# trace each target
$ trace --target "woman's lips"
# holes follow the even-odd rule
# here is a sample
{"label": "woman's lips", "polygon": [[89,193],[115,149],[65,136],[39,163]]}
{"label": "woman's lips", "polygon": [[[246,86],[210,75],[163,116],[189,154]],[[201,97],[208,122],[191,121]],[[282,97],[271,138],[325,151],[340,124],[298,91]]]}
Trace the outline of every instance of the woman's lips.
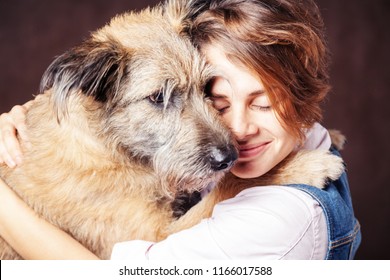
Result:
{"label": "woman's lips", "polygon": [[239,159],[246,159],[254,157],[258,155],[264,151],[268,146],[268,144],[271,142],[263,142],[265,143],[247,145],[239,146]]}

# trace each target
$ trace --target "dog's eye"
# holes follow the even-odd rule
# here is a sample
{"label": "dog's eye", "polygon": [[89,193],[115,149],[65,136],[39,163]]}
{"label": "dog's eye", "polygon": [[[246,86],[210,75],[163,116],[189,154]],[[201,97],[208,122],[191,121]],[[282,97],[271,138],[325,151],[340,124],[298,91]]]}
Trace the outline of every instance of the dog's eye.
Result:
{"label": "dog's eye", "polygon": [[156,104],[160,104],[164,102],[164,93],[163,91],[159,91],[149,96],[150,101]]}

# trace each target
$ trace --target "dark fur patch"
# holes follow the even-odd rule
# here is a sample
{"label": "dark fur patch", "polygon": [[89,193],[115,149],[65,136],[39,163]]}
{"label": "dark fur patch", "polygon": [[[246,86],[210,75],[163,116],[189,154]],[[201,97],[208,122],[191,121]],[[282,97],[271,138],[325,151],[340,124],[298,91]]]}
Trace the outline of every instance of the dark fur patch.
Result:
{"label": "dark fur patch", "polygon": [[176,195],[174,200],[171,204],[171,205],[173,212],[173,217],[178,218],[179,218],[185,214],[188,210],[198,203],[201,199],[201,193],[197,191],[195,191],[191,193],[185,191],[181,191]]}
{"label": "dark fur patch", "polygon": [[118,43],[113,40],[102,42],[91,39],[68,51],[55,59],[45,72],[41,80],[40,91],[43,92],[51,88],[58,88],[62,90],[55,92],[57,103],[66,100],[69,95],[74,91],[81,90],[83,94],[94,97],[96,101],[104,102],[115,97],[123,80],[126,76],[127,67],[130,57],[124,48]]}

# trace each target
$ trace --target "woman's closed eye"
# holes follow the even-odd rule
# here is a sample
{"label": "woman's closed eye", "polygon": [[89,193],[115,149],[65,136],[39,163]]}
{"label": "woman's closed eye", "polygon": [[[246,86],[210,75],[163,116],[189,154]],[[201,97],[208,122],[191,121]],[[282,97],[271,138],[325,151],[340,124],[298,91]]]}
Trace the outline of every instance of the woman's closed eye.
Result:
{"label": "woman's closed eye", "polygon": [[213,107],[221,114],[222,114],[227,111],[230,107],[230,103],[224,98],[218,97],[211,97],[211,99],[213,103]]}
{"label": "woman's closed eye", "polygon": [[264,111],[270,111],[272,108],[271,103],[269,100],[268,96],[266,94],[262,94],[253,99],[250,105],[253,108],[257,110]]}
{"label": "woman's closed eye", "polygon": [[264,111],[269,111],[273,108],[272,107],[271,105],[265,105],[255,104],[250,105],[253,106],[251,107],[257,110]]}

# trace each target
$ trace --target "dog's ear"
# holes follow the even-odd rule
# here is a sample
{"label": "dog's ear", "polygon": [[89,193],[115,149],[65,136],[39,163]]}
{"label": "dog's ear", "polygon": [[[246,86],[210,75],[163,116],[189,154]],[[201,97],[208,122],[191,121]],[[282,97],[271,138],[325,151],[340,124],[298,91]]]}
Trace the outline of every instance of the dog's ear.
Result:
{"label": "dog's ear", "polygon": [[54,99],[54,104],[57,108],[57,112],[66,115],[66,101],[69,96],[74,93],[80,93],[93,97],[96,101],[103,102],[112,100],[116,95],[123,80],[126,76],[129,55],[124,47],[114,41],[97,41],[92,38],[79,46],[73,48],[55,59],[45,72],[41,80],[40,91],[43,92],[49,89],[53,89]]}

